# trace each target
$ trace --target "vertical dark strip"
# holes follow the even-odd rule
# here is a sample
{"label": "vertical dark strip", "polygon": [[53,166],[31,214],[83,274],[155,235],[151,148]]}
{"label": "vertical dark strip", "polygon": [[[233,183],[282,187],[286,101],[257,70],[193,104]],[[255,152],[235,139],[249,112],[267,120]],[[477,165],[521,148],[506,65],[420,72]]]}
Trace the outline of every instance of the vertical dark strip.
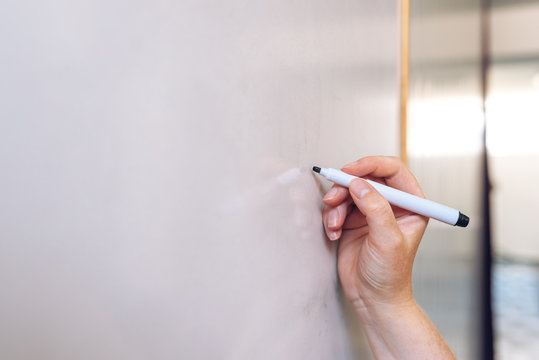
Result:
{"label": "vertical dark strip", "polygon": [[482,199],[483,221],[481,241],[481,290],[481,313],[482,333],[481,346],[482,352],[481,357],[485,360],[494,360],[494,340],[492,306],[492,252],[491,229],[490,186],[488,159],[488,154],[486,144],[487,125],[486,110],[486,101],[488,93],[488,74],[490,62],[490,0],[480,0],[481,48],[481,90],[483,109],[484,124],[483,141],[483,181],[482,185],[483,193]]}

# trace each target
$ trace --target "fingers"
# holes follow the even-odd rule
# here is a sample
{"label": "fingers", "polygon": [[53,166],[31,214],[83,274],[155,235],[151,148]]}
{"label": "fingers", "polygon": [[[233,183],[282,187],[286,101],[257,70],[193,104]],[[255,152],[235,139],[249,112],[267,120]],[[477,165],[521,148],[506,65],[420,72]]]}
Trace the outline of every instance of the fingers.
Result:
{"label": "fingers", "polygon": [[325,195],[323,199],[324,203],[329,206],[336,206],[341,203],[348,197],[349,197],[349,192],[347,188],[338,185],[334,185]]}
{"label": "fingers", "polygon": [[[355,229],[361,227],[365,226],[367,224],[365,216],[355,207],[350,210],[348,214],[342,227],[343,230]],[[413,214],[409,211],[395,206],[391,206],[392,212],[399,223],[400,218],[405,216],[407,217]]]}
{"label": "fingers", "polygon": [[366,222],[369,227],[369,233],[376,239],[381,239],[386,240],[396,239],[396,236],[400,237],[400,231],[395,217],[391,207],[385,198],[381,195],[370,185],[366,182],[360,179],[352,180],[349,188],[351,196],[355,204],[361,213],[365,216]]}
{"label": "fingers", "polygon": [[325,207],[323,214],[323,222],[325,230],[327,235],[330,240],[336,240],[341,237],[342,231],[342,227],[348,214],[352,200],[349,196],[346,200],[334,207]]}
{"label": "fingers", "polygon": [[359,228],[364,226],[367,224],[365,216],[354,206],[352,210],[351,210],[342,226],[343,230],[346,230]]}
{"label": "fingers", "polygon": [[372,157],[366,157],[352,163],[345,165],[342,170],[353,175],[362,177],[367,175],[385,179],[387,185],[424,198],[424,194],[415,177],[406,166],[399,158],[393,157],[374,156]]}
{"label": "fingers", "polygon": [[323,222],[326,233],[330,240],[335,240],[339,239],[342,233],[342,226],[348,213],[349,206],[352,202],[348,189],[335,184],[326,194],[323,199],[324,203],[328,206],[324,209],[323,216]]}
{"label": "fingers", "polygon": [[[327,206],[323,214],[323,221],[326,233],[330,240],[335,240],[341,237],[343,230],[355,229],[368,225],[372,234],[377,233],[383,237],[395,232],[401,233],[397,224],[396,218],[411,214],[407,211],[396,207],[391,207],[385,199],[369,185],[362,181],[354,181],[354,186],[350,185],[350,190],[336,184],[325,194],[323,201]],[[425,197],[415,177],[401,160],[395,157],[385,157],[379,156],[363,158],[342,168],[346,172],[358,176],[384,182],[388,185],[412,194]],[[349,206],[354,202],[358,208]]]}

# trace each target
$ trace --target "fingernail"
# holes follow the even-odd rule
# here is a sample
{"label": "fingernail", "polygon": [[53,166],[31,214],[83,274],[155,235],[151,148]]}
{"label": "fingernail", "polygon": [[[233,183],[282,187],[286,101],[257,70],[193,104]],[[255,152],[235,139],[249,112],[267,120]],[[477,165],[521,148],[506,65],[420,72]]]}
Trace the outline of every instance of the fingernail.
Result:
{"label": "fingernail", "polygon": [[337,227],[338,215],[338,211],[335,209],[334,209],[330,211],[328,215],[328,226],[329,228],[333,228]]}
{"label": "fingernail", "polygon": [[360,179],[354,179],[350,184],[349,188],[352,193],[358,198],[362,198],[363,197],[369,192],[370,192],[370,188],[366,182]]}
{"label": "fingernail", "polygon": [[328,231],[328,238],[331,240],[337,240],[339,237],[339,232],[337,231],[330,231],[332,230]]}
{"label": "fingernail", "polygon": [[323,198],[323,200],[330,200],[336,197],[338,191],[336,187],[332,188],[327,192]]}

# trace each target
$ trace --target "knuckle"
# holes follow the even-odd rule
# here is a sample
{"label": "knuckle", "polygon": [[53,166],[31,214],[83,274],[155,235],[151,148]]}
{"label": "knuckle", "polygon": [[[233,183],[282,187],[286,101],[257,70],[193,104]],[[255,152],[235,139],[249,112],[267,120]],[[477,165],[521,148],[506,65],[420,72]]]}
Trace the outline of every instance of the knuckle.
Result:
{"label": "knuckle", "polygon": [[390,159],[397,167],[402,168],[407,168],[406,164],[404,163],[400,157],[396,156],[391,156]]}
{"label": "knuckle", "polygon": [[388,210],[390,210],[389,205],[385,202],[380,199],[371,199],[371,201],[368,201],[366,205],[366,212],[375,216],[382,216],[388,213]]}

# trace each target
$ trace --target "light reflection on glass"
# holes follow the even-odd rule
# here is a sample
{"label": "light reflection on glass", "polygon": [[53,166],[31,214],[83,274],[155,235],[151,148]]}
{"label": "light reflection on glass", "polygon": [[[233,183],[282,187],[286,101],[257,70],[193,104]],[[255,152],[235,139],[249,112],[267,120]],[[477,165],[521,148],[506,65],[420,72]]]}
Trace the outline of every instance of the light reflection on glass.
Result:
{"label": "light reflection on glass", "polygon": [[488,127],[487,138],[487,148],[491,156],[539,155],[539,143],[536,138],[539,131],[539,74],[534,71],[537,67],[528,65],[506,65],[504,66],[494,66],[491,70],[491,88],[486,103]]}
{"label": "light reflection on glass", "polygon": [[409,107],[409,118],[408,137],[409,143],[408,152],[411,157],[424,157],[475,155],[481,153],[482,149],[483,122],[482,118],[481,99],[477,94],[471,95],[458,95],[436,96],[410,100]]}

